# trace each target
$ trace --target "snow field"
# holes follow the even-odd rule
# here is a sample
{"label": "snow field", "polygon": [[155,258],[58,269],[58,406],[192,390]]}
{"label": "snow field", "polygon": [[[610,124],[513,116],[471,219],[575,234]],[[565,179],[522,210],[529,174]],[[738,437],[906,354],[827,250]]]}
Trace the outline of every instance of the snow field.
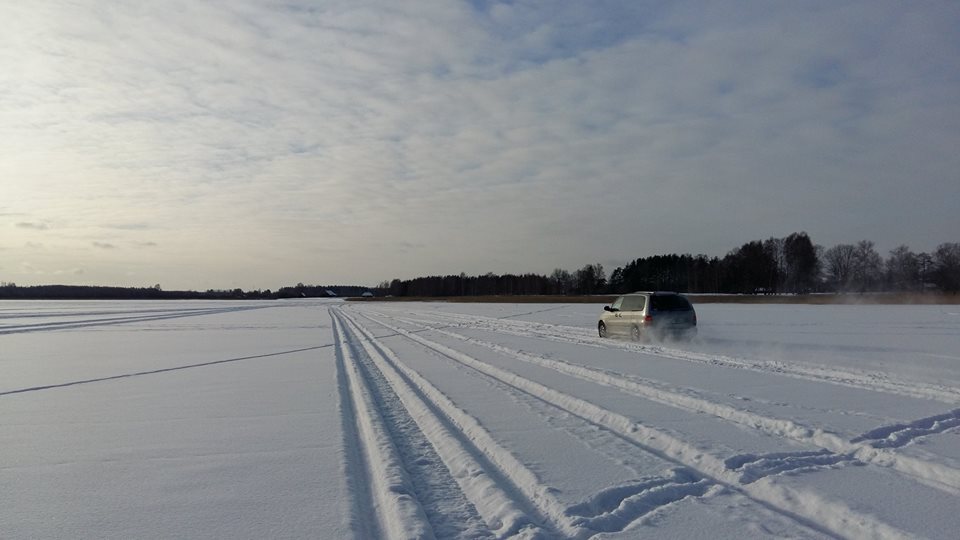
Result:
{"label": "snow field", "polygon": [[[380,322],[385,327],[432,349],[460,363],[492,377],[512,387],[542,400],[577,417],[607,429],[624,438],[631,440],[643,450],[681,466],[687,466],[702,476],[727,488],[738,489],[758,501],[777,508],[787,507],[786,512],[803,514],[810,519],[806,524],[813,527],[823,525],[848,528],[852,526],[861,528],[864,535],[876,537],[906,537],[894,528],[855,513],[838,500],[822,500],[818,494],[784,485],[751,485],[755,479],[743,483],[737,473],[728,469],[727,464],[718,457],[693,444],[666,431],[642,425],[625,416],[478,360],[473,357],[399,328]],[[809,465],[810,456],[805,452],[803,465]],[[775,458],[795,457],[776,454]],[[823,460],[817,460],[814,465],[821,465]]]}
{"label": "snow field", "polygon": [[[627,393],[669,406],[718,417],[775,437],[788,439],[829,450],[811,453],[798,459],[792,456],[785,457],[785,463],[797,467],[810,460],[823,464],[829,461],[848,461],[854,458],[864,462],[873,462],[896,469],[955,494],[960,494],[960,470],[954,467],[940,465],[883,450],[887,448],[904,446],[917,437],[939,433],[960,425],[960,408],[907,423],[880,427],[848,441],[837,435],[820,428],[809,427],[787,419],[772,418],[700,397],[689,389],[666,388],[660,383],[619,373],[613,373],[537,356],[438,328],[437,333],[494,350],[513,359],[540,366],[573,376],[578,379],[618,388]],[[410,319],[399,319],[426,328],[430,328]]]}
{"label": "snow field", "polygon": [[645,344],[601,339],[594,334],[599,305],[376,303],[304,300],[279,302],[13,302],[0,305],[0,536],[6,538],[631,538],[652,536],[694,538],[954,538],[960,519],[960,322],[953,306],[698,306],[701,336],[693,342]]}

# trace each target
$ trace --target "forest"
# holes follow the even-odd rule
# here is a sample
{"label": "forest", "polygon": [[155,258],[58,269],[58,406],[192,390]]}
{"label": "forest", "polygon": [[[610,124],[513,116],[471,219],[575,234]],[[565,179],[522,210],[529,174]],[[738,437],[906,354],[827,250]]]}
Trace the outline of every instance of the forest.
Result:
{"label": "forest", "polygon": [[378,294],[400,296],[563,295],[616,294],[640,290],[667,290],[685,293],[760,294],[804,294],[818,292],[916,292],[937,291],[956,294],[960,288],[960,243],[943,243],[932,253],[915,253],[906,246],[897,247],[884,258],[878,253],[873,242],[866,240],[853,244],[840,244],[827,249],[814,244],[804,231],[780,238],[750,241],[722,256],[665,254],[638,258],[612,271],[608,276],[601,264],[588,264],[573,272],[558,268],[549,275],[527,274],[518,275],[489,273],[477,276],[457,275],[420,277],[412,279],[382,282],[376,290]]}
{"label": "forest", "polygon": [[163,290],[159,284],[149,287],[127,287],[64,285],[52,285],[18,286],[14,283],[0,282],[0,299],[79,300],[113,299],[128,300],[165,300],[169,299],[190,300],[196,299],[211,300],[264,299],[345,296],[359,296],[371,289],[367,287],[348,285],[309,286],[299,282],[296,286],[282,287],[275,291],[268,290],[214,289],[203,291],[177,290]]}
{"label": "forest", "polygon": [[879,292],[938,292],[956,294],[960,289],[960,243],[942,243],[931,253],[915,253],[904,245],[891,250],[885,259],[878,253],[872,241],[864,240],[854,244],[839,244],[827,249],[815,244],[804,231],[781,238],[749,241],[723,256],[664,254],[638,258],[613,270],[608,276],[601,263],[588,264],[574,271],[558,268],[549,274],[499,274],[431,276],[385,281],[372,288],[354,285],[306,285],[284,286],[275,291],[238,289],[197,291],[165,291],[159,284],[149,287],[109,287],[54,285],[22,286],[0,282],[0,299],[258,299],[336,297],[360,296],[368,291],[376,296],[427,297],[510,295],[582,295],[615,294],[641,290],[667,290],[685,293],[758,294],[854,293]]}

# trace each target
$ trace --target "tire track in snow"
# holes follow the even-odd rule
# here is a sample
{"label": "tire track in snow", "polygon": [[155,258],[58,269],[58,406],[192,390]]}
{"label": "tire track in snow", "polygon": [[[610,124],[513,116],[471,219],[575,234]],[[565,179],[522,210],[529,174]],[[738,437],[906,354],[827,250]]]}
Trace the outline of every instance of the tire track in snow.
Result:
{"label": "tire track in snow", "polygon": [[347,320],[363,338],[361,344],[390,383],[400,399],[434,446],[460,487],[499,539],[517,535],[534,538],[547,535],[537,523],[544,519],[552,523],[554,530],[572,538],[585,538],[590,532],[572,523],[567,517],[563,507],[546,486],[508,451],[501,447],[477,420],[460,409],[446,396],[414,370],[404,365],[392,351],[349,316],[339,311],[336,316]]}
{"label": "tire track in snow", "polygon": [[890,378],[887,373],[845,370],[826,366],[801,365],[769,360],[754,360],[723,355],[715,355],[671,348],[660,345],[646,345],[600,338],[594,335],[593,330],[577,327],[459,314],[443,313],[444,319],[437,321],[435,313],[407,311],[420,316],[433,317],[433,321],[448,327],[467,327],[504,334],[593,347],[613,348],[667,358],[726,368],[742,369],[800,379],[917,398],[939,401],[950,404],[960,404],[960,388]]}
{"label": "tire track in snow", "polygon": [[896,448],[904,446],[921,437],[942,433],[946,431],[960,426],[960,409],[955,409],[947,413],[917,420],[912,422],[880,427],[870,431],[856,438],[851,442],[864,442],[875,448]]}
{"label": "tire track in snow", "polygon": [[[423,509],[415,497],[412,483],[373,399],[351,349],[345,345],[346,339],[342,325],[331,313],[338,360],[345,376],[341,389],[349,398],[349,410],[345,415],[355,423],[345,428],[348,433],[347,452],[351,454],[355,450],[357,454],[347,458],[347,472],[355,475],[352,479],[360,497],[354,500],[354,514],[349,522],[359,538],[376,537],[433,540],[434,535]],[[376,524],[364,523],[363,508],[369,497],[376,516]]]}
{"label": "tire track in snow", "polygon": [[373,507],[374,499],[367,474],[368,467],[358,427],[358,420],[351,393],[351,384],[347,374],[346,362],[339,334],[334,323],[332,327],[336,365],[338,404],[344,447],[342,468],[349,500],[344,518],[347,528],[353,533],[354,539],[375,538],[379,535],[378,520],[366,519],[368,509]]}
{"label": "tire track in snow", "polygon": [[[808,427],[791,420],[768,417],[757,413],[718,403],[674,389],[664,388],[663,384],[620,373],[615,374],[559,360],[545,358],[440,328],[431,328],[415,320],[378,313],[382,317],[400,321],[433,331],[471,344],[484,347],[517,360],[553,370],[578,379],[617,388],[626,393],[665,405],[692,412],[707,414],[762,433],[824,448],[833,457],[804,460],[806,453],[796,453],[792,465],[782,470],[812,469],[817,462],[836,464],[863,462],[891,468],[916,479],[932,487],[946,491],[954,495],[960,495],[960,471],[950,466],[931,462],[885,450],[905,445],[920,437],[937,434],[960,425],[960,409],[909,423],[877,428],[862,436],[847,441],[837,435],[818,428]],[[770,455],[766,459],[782,460],[783,455]]]}
{"label": "tire track in snow", "polygon": [[652,478],[611,487],[603,490],[587,500],[571,507],[568,511],[572,515],[580,517],[589,528],[598,532],[616,532],[623,531],[634,522],[658,509],[689,497],[703,497],[711,491],[721,491],[720,486],[686,469],[677,468],[671,471],[668,477]]}
{"label": "tire track in snow", "polygon": [[774,453],[758,455],[750,454],[743,454],[726,459],[724,463],[730,469],[741,473],[740,483],[748,484],[769,476],[808,470],[820,470],[850,464],[863,464],[848,454],[837,454],[824,449],[819,451]]}
{"label": "tire track in snow", "polygon": [[174,311],[151,315],[141,315],[81,320],[53,322],[19,325],[0,325],[0,335],[7,334],[62,330],[67,329],[92,327],[97,326],[107,326],[140,322],[145,322],[188,317],[219,314],[257,309],[262,309],[269,306],[249,306],[243,307],[200,309],[193,309]]}
{"label": "tire track in snow", "polygon": [[804,527],[835,536],[849,536],[853,530],[854,536],[876,538],[911,538],[908,534],[872,516],[859,513],[840,500],[828,498],[817,492],[776,482],[776,476],[768,476],[750,483],[742,483],[742,473],[730,469],[724,461],[666,432],[636,422],[629,418],[586,401],[563,393],[481,361],[466,354],[384,322],[370,319],[382,326],[448,358],[471,368],[521,392],[535,397],[581,419],[607,429],[632,442],[639,448],[683,467],[692,469],[702,476],[735,492],[741,493],[765,507],[792,519]]}
{"label": "tire track in snow", "polygon": [[416,411],[407,406],[402,393],[391,380],[389,370],[377,362],[377,352],[369,347],[357,332],[355,324],[338,314],[346,337],[346,345],[351,349],[376,405],[384,420],[391,439],[411,480],[416,496],[427,517],[436,536],[444,538],[469,538],[473,539],[490,538],[491,534],[463,492],[436,450],[436,446],[421,428],[422,424]]}
{"label": "tire track in snow", "polygon": [[242,357],[218,360],[156,369],[95,378],[36,386],[9,390],[0,390],[0,397],[10,395],[54,389],[117,380],[198,368],[238,362],[247,360],[267,358],[321,349],[329,347],[333,344],[322,345],[272,353],[267,353]]}
{"label": "tire track in snow", "polygon": [[21,319],[46,318],[51,319],[68,317],[89,317],[109,315],[118,316],[122,315],[139,316],[145,316],[142,314],[159,314],[180,313],[192,311],[206,311],[212,309],[223,309],[221,308],[191,308],[187,309],[155,309],[121,310],[79,311],[46,311],[40,310],[28,312],[19,311],[7,312],[0,311],[0,320],[9,319]]}
{"label": "tire track in snow", "polygon": [[[388,347],[350,316],[341,313],[367,340],[363,345],[377,354],[387,367],[383,372],[396,371],[390,378],[395,389],[406,386],[409,391],[397,391],[426,433],[434,433],[433,441],[467,494],[495,529],[505,521],[496,514],[517,506],[507,493],[520,490],[514,498],[524,498],[530,506],[536,507],[536,514],[543,516],[566,538],[585,538],[599,532],[618,532],[640,519],[663,507],[691,496],[703,496],[721,489],[718,485],[685,468],[674,469],[668,477],[646,479],[608,488],[586,502],[567,508],[553,496],[551,489],[541,483],[534,474],[508,451],[502,448],[476,420],[460,409],[446,396],[414,370],[404,365]],[[465,453],[479,457],[468,468],[484,467],[485,463],[499,471],[509,486],[492,490],[496,497],[490,498],[491,487],[483,487],[484,475],[499,476],[494,471],[459,473]],[[436,423],[449,428],[442,434],[436,434]],[[513,526],[502,528],[501,532],[519,529]],[[481,481],[481,486],[473,485],[477,480]]]}

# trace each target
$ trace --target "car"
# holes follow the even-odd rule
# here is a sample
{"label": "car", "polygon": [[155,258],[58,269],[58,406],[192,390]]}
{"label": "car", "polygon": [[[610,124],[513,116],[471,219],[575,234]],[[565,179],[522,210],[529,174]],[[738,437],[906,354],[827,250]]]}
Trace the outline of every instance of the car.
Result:
{"label": "car", "polygon": [[597,325],[599,336],[603,338],[617,336],[627,336],[636,341],[660,340],[669,337],[687,339],[694,337],[697,332],[697,317],[695,309],[686,296],[673,292],[645,292],[641,291],[620,296],[611,305],[605,306]]}

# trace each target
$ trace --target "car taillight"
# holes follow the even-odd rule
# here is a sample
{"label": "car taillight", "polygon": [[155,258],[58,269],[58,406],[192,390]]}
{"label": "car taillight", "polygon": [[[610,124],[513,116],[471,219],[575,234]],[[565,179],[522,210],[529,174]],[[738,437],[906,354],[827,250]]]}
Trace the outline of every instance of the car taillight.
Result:
{"label": "car taillight", "polygon": [[646,315],[643,320],[644,324],[650,324],[653,322],[653,318],[652,315]]}

